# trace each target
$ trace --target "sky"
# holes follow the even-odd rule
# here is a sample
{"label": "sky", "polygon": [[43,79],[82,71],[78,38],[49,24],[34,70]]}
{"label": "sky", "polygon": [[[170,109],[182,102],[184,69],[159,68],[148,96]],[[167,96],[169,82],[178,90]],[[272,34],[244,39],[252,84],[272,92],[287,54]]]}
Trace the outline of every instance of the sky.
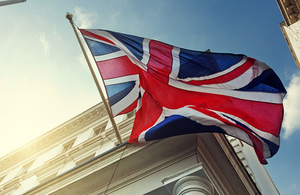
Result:
{"label": "sky", "polygon": [[208,49],[214,52],[244,54],[266,63],[277,73],[286,88],[288,93],[284,100],[285,114],[281,132],[281,144],[278,153],[268,160],[269,164],[265,166],[280,193],[290,195],[299,193],[300,187],[299,151],[300,147],[297,142],[300,138],[300,74],[278,24],[284,20],[275,0],[230,1],[214,0],[207,1],[193,0],[180,1],[176,0],[99,0],[95,1],[87,0],[83,1],[75,0],[28,0],[24,3],[0,7],[0,101],[0,156],[3,156],[95,105],[101,100],[70,23],[65,17],[67,12],[73,13],[75,24],[81,28],[100,28],[159,40],[183,48],[204,51]]}

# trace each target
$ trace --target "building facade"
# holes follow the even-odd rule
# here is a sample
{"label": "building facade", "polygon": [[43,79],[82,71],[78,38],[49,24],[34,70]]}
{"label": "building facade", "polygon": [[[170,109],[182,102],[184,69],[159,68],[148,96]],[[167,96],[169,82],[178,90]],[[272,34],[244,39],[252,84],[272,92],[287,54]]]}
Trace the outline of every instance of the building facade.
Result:
{"label": "building facade", "polygon": [[[171,194],[182,195],[203,194],[207,195],[236,194],[279,194],[263,166],[259,164],[253,151],[237,139],[214,133],[207,133],[184,135],[146,143],[136,144],[123,143],[119,145],[105,111],[102,103],[100,103],[20,148],[8,154],[0,159],[0,195],[34,194],[43,195],[49,194],[56,195],[94,195],[98,194],[131,195],[167,195]],[[123,140],[128,140],[134,119],[134,112],[116,118]],[[257,162],[251,164],[251,159]]]}
{"label": "building facade", "polygon": [[281,24],[280,22],[280,27],[292,54],[298,68],[300,71],[300,0],[277,0],[278,5],[283,16],[284,20]]}

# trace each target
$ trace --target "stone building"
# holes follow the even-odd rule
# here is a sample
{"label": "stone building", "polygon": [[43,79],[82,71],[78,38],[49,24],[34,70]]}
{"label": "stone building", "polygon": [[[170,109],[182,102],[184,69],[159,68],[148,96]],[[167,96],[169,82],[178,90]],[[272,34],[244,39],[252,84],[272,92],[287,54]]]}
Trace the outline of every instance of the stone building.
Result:
{"label": "stone building", "polygon": [[300,18],[300,0],[277,0],[280,10],[284,18],[284,22],[280,23],[280,27],[286,40],[297,66],[300,71]]}
{"label": "stone building", "polygon": [[[0,158],[0,195],[15,195],[19,194],[30,195],[44,195],[48,194],[59,195],[90,195],[103,194],[126,195],[163,195],[174,194],[179,195],[205,194],[209,195],[234,194],[279,194],[277,190],[265,169],[258,161],[252,149],[238,140],[231,137],[227,137],[222,134],[208,133],[184,135],[141,144],[134,144],[124,143],[119,145],[105,111],[102,102],[46,133],[20,148]],[[134,113],[115,117],[123,140],[128,140],[134,117]]]}

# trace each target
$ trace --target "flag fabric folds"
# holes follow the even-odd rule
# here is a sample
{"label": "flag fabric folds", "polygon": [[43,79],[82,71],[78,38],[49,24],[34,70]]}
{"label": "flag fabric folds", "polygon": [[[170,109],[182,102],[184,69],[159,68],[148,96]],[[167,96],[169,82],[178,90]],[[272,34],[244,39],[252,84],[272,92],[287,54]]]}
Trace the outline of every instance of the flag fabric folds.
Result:
{"label": "flag fabric folds", "polygon": [[254,147],[256,153],[261,163],[266,163],[266,159],[271,157],[278,151],[280,140],[279,136],[283,117],[283,98],[286,92],[278,76],[266,64],[244,55],[229,54],[205,52],[183,49],[154,40],[105,30],[94,30],[80,29],[94,57],[105,84],[112,110],[114,116],[127,113],[136,110],[135,120],[129,141],[131,143],[150,141],[178,135],[192,133],[211,132],[224,133],[242,140]]}

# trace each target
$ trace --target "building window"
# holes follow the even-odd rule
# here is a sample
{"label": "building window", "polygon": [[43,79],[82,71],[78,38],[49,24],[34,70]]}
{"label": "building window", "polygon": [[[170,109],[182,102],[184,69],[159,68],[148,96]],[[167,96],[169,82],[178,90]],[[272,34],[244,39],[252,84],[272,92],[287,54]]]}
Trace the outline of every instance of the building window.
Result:
{"label": "building window", "polygon": [[73,141],[67,143],[63,145],[63,148],[62,153],[64,153],[72,148],[73,144],[74,144],[75,140],[71,140]]}
{"label": "building window", "polygon": [[93,134],[93,138],[94,137],[98,135],[105,130],[106,126],[107,126],[107,122],[103,124],[99,127],[97,128],[96,129]]}
{"label": "building window", "polygon": [[27,173],[33,163],[33,161],[24,165],[23,166],[21,170],[18,174],[19,175],[21,175]]}

